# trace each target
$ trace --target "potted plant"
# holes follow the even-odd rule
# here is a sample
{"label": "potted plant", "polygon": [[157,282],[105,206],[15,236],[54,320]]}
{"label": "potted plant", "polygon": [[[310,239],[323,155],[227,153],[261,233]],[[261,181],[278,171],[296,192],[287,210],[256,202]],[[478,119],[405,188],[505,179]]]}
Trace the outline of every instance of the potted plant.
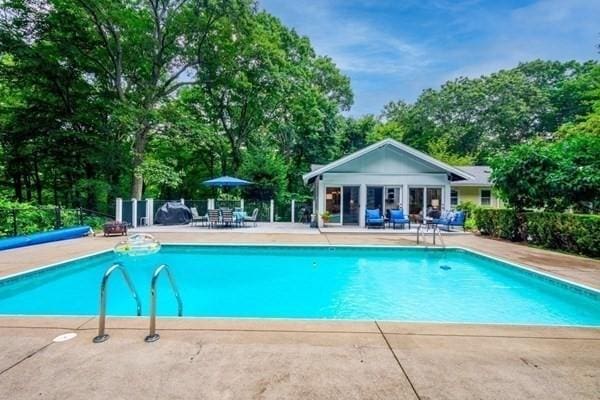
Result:
{"label": "potted plant", "polygon": [[326,211],[322,213],[321,212],[320,216],[322,219],[324,224],[328,224],[331,219],[331,213],[328,211]]}

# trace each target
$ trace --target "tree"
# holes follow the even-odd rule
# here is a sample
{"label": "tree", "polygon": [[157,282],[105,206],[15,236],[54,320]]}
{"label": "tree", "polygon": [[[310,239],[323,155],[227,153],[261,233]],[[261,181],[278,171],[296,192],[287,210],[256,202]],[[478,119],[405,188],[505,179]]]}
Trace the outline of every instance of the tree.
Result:
{"label": "tree", "polygon": [[219,30],[232,31],[231,25],[238,19],[242,19],[252,11],[249,2],[244,0],[151,0],[136,2],[121,0],[57,0],[39,1],[35,3],[14,0],[10,2],[10,13],[15,15],[8,23],[8,32],[19,34],[22,43],[27,44],[21,21],[33,24],[34,35],[32,45],[37,45],[37,33],[43,33],[44,40],[49,40],[59,51],[61,57],[68,60],[77,58],[88,79],[118,101],[120,109],[121,129],[131,135],[132,151],[132,196],[138,198],[142,195],[143,175],[142,167],[148,141],[154,130],[157,118],[156,111],[161,104],[169,100],[182,87],[197,84],[203,75],[202,70],[211,58],[215,47],[225,45],[214,40],[223,38]]}
{"label": "tree", "polygon": [[252,182],[252,185],[244,189],[247,198],[263,200],[268,200],[276,198],[285,191],[287,184],[287,167],[285,162],[281,156],[275,151],[258,147],[254,147],[245,153],[243,163],[240,169],[240,175]]}
{"label": "tree", "polygon": [[546,185],[545,178],[546,174],[555,172],[558,167],[557,162],[554,158],[552,152],[544,142],[538,140],[533,142],[514,146],[509,152],[499,154],[491,160],[492,173],[491,179],[501,199],[519,212],[527,208],[544,208],[550,199],[557,199],[557,194],[552,187]]}
{"label": "tree", "polygon": [[360,118],[348,118],[344,120],[339,129],[341,138],[339,145],[339,155],[347,155],[360,149],[366,146],[367,144],[373,136],[374,131],[378,125],[378,120],[372,115],[367,115]]}
{"label": "tree", "polygon": [[516,146],[508,152],[497,156],[492,162],[492,180],[500,195],[509,205],[520,211],[526,208],[546,208],[551,210],[562,211],[570,207],[588,212],[596,209],[600,203],[600,147],[600,136],[595,134],[579,133],[565,136],[553,142],[543,142],[539,140]]}
{"label": "tree", "polygon": [[573,61],[563,63],[539,61],[519,64],[515,69],[505,70],[478,78],[460,78],[444,83],[439,90],[427,89],[422,93],[414,104],[410,105],[401,102],[389,104],[383,111],[383,124],[395,123],[393,133],[400,132],[403,142],[425,152],[429,151],[432,144],[443,140],[447,148],[446,153],[461,156],[474,157],[475,162],[484,163],[489,156],[500,150],[505,150],[536,137],[551,139],[560,125],[575,120],[590,111],[589,98],[585,94],[595,81],[588,75],[599,65],[594,62],[580,63]]}

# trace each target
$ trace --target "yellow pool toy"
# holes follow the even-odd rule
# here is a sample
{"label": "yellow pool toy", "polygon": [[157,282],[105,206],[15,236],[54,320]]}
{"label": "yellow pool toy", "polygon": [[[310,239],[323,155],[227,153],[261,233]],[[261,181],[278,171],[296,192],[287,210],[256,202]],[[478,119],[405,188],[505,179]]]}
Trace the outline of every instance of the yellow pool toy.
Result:
{"label": "yellow pool toy", "polygon": [[118,243],[114,248],[114,252],[120,255],[137,256],[148,255],[156,253],[160,250],[161,246],[160,242],[151,235],[147,234],[135,234],[128,238],[128,240]]}

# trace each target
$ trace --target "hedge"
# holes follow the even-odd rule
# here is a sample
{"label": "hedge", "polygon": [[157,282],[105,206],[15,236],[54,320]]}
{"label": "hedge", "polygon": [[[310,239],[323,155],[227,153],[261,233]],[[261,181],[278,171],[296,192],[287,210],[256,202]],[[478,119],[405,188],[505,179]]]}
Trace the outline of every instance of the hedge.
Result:
{"label": "hedge", "polygon": [[600,257],[600,215],[590,215],[544,212],[530,212],[526,214],[527,226],[527,239],[529,243],[552,249],[557,249],[569,252],[595,257]]}
{"label": "hedge", "polygon": [[546,248],[570,252],[595,257],[600,257],[600,215],[590,215],[544,212],[529,212],[519,213],[510,209],[479,209],[475,210],[474,215],[476,224],[481,234],[514,241],[526,241],[531,244]]}
{"label": "hedge", "polygon": [[496,209],[476,208],[474,212],[475,223],[481,234],[513,241],[522,241],[525,237],[523,231],[523,215],[511,209]]}

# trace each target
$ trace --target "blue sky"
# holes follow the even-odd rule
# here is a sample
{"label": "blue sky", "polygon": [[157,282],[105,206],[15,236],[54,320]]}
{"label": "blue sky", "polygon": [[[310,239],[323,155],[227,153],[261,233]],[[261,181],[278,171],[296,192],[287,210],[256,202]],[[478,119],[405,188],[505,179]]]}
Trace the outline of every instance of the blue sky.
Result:
{"label": "blue sky", "polygon": [[342,71],[350,77],[356,100],[350,114],[356,116],[368,113],[379,114],[385,104],[393,100],[414,101],[423,89],[437,87],[445,81],[461,76],[475,77],[502,69],[516,66],[518,62],[536,59],[568,60],[572,59],[581,60],[598,59],[599,55],[596,46],[600,41],[600,0],[505,0],[318,0],[259,0],[262,7],[304,36],[308,36],[319,54],[330,56]]}

